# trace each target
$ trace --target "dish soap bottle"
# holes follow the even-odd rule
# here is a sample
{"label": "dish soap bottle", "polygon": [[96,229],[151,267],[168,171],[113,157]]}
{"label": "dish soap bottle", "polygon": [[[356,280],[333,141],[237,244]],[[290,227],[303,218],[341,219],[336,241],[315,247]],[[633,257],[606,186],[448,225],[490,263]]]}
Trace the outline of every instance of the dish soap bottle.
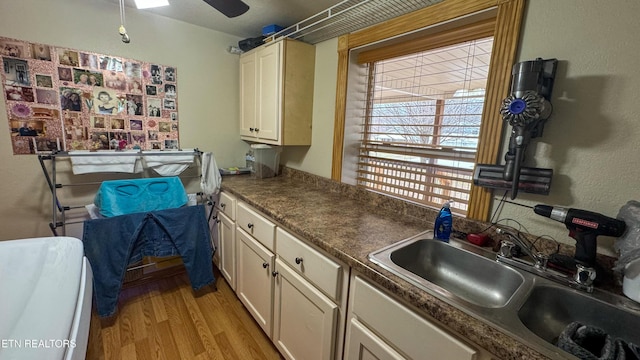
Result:
{"label": "dish soap bottle", "polygon": [[451,200],[444,203],[435,221],[434,232],[434,238],[445,242],[449,242],[450,236],[452,229],[452,216],[450,208]]}

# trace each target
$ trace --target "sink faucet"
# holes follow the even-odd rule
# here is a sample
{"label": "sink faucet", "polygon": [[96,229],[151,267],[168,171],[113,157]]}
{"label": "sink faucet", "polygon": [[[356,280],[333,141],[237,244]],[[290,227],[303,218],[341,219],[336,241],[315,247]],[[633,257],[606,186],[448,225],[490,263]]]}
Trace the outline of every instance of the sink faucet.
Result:
{"label": "sink faucet", "polygon": [[512,257],[512,251],[515,245],[519,246],[524,253],[532,259],[534,263],[534,267],[541,270],[546,270],[548,258],[547,256],[541,253],[534,253],[532,250],[532,246],[526,243],[519,235],[514,233],[513,231],[501,228],[497,228],[496,231],[499,234],[503,234],[507,235],[510,241],[502,241],[500,249],[499,256],[510,258]]}
{"label": "sink faucet", "polygon": [[[496,261],[505,263],[552,280],[569,285],[571,287],[589,292],[593,292],[593,281],[596,277],[594,268],[578,265],[575,276],[571,277],[555,271],[547,269],[548,256],[541,253],[534,253],[531,245],[521,238],[519,234],[513,231],[501,228],[497,228],[496,233],[506,235],[510,240],[503,240],[498,253],[496,257]],[[517,244],[524,253],[533,260],[532,264],[521,259],[513,258],[513,250]]]}

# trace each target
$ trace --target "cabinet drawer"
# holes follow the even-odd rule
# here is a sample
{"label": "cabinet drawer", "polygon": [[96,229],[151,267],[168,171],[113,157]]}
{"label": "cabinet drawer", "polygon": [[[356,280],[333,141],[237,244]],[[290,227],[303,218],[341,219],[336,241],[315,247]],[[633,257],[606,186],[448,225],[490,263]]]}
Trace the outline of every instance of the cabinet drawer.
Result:
{"label": "cabinet drawer", "polygon": [[276,232],[277,246],[277,253],[279,257],[333,300],[339,303],[343,272],[342,266],[328,257],[303,242],[282,229],[278,228]]}
{"label": "cabinet drawer", "polygon": [[352,284],[352,311],[356,316],[358,320],[372,329],[389,343],[394,345],[401,353],[406,354],[408,358],[419,359],[466,359],[471,360],[476,359],[479,355],[477,351],[444,330],[428,321],[357,276]]}
{"label": "cabinet drawer", "polygon": [[218,206],[218,207],[222,213],[224,213],[230,220],[235,221],[236,219],[236,198],[232,195],[221,191]]}
{"label": "cabinet drawer", "polygon": [[236,220],[237,226],[244,230],[255,238],[259,242],[269,250],[274,251],[275,225],[243,202],[237,202]]}

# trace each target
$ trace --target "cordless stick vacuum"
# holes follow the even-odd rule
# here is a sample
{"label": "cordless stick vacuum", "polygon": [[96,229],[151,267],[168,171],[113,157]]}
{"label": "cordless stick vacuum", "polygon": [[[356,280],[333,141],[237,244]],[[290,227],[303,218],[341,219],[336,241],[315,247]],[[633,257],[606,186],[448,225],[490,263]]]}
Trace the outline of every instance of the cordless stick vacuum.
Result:
{"label": "cordless stick vacuum", "polygon": [[546,169],[522,167],[527,146],[531,139],[542,135],[544,124],[551,114],[552,108],[550,98],[557,66],[557,59],[544,60],[539,58],[532,61],[521,62],[514,65],[512,72],[511,94],[503,100],[500,113],[504,121],[510,125],[512,129],[504,165],[477,164],[474,173],[473,180],[475,185],[490,188],[511,190],[511,199],[515,199],[519,190],[530,193],[534,193],[547,195],[549,193],[553,169]]}

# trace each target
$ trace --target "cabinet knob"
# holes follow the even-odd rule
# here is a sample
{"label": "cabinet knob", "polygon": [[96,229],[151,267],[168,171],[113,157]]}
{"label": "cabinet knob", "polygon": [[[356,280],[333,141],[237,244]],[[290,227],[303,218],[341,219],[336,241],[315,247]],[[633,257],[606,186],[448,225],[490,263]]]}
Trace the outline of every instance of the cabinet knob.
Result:
{"label": "cabinet knob", "polygon": [[255,128],[255,132],[259,132],[259,128]]}
{"label": "cabinet knob", "polygon": [[225,203],[220,203],[220,207],[224,209],[226,205]]}
{"label": "cabinet knob", "polygon": [[303,258],[300,257],[296,257],[295,259],[295,263],[297,264],[301,264],[303,262]]}
{"label": "cabinet knob", "polygon": [[247,227],[250,229],[252,229],[254,225],[252,223],[248,223]]}
{"label": "cabinet knob", "polygon": [[250,132],[256,131],[255,130],[255,128],[249,128]]}
{"label": "cabinet knob", "polygon": [[273,277],[275,278],[279,273],[277,271],[273,271],[272,274]]}
{"label": "cabinet knob", "polygon": [[266,262],[265,261],[262,265],[264,269],[265,267],[265,269],[268,268],[269,264]]}
{"label": "cabinet knob", "polygon": [[215,219],[217,220],[214,222],[219,223],[222,221],[220,219]]}

